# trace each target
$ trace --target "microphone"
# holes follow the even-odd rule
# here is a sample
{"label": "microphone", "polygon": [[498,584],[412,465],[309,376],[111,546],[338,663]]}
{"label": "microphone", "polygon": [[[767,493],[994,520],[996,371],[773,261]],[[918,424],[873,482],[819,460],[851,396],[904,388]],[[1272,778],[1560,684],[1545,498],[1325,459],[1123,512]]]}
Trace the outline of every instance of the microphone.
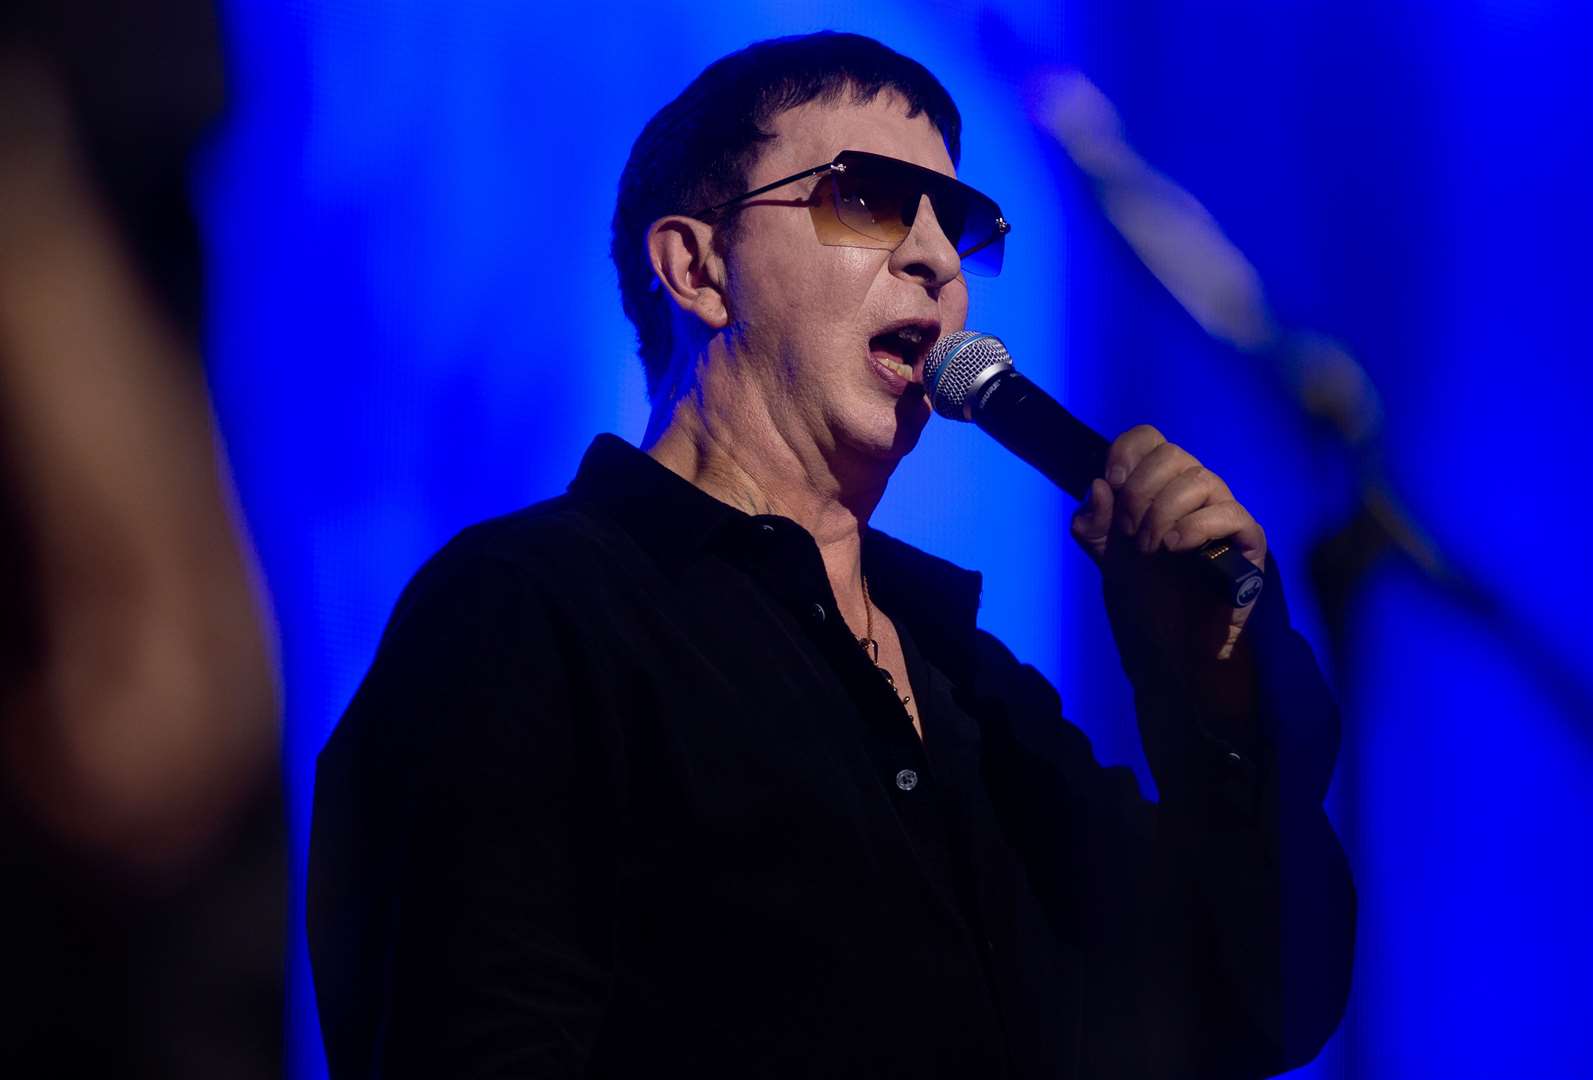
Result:
{"label": "microphone", "polygon": [[[1047,393],[1015,369],[1005,345],[993,335],[964,330],[939,338],[924,357],[923,382],[936,412],[953,420],[972,422],[1075,498],[1083,500],[1093,479],[1104,476],[1110,442],[1070,413]],[[1264,581],[1261,571],[1242,555],[1231,539],[1212,540],[1189,556],[1207,582],[1233,607],[1246,607],[1258,597]]]}

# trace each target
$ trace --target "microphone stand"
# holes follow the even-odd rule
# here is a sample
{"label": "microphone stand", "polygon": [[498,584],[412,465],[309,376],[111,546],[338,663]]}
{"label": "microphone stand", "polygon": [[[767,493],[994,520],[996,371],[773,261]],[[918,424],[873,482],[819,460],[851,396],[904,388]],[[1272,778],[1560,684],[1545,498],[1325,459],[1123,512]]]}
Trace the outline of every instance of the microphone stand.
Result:
{"label": "microphone stand", "polygon": [[1193,196],[1147,164],[1125,141],[1118,115],[1108,99],[1079,72],[1065,69],[1036,79],[1032,110],[1037,125],[1052,136],[1092,185],[1102,212],[1150,271],[1211,336],[1261,360],[1285,384],[1300,413],[1332,430],[1356,463],[1356,493],[1345,519],[1314,542],[1309,554],[1309,574],[1328,632],[1342,692],[1354,684],[1348,633],[1353,603],[1375,568],[1395,559],[1414,569],[1427,586],[1457,610],[1486,627],[1557,706],[1578,736],[1593,742],[1593,685],[1548,638],[1483,582],[1448,558],[1396,491],[1383,466],[1381,400],[1366,370],[1341,346],[1318,335],[1280,329],[1266,303],[1258,273]]}
{"label": "microphone stand", "polygon": [[1397,496],[1379,466],[1362,470],[1354,505],[1340,524],[1317,539],[1309,554],[1309,574],[1339,665],[1346,665],[1351,654],[1348,640],[1349,618],[1354,598],[1375,568],[1394,558],[1415,569],[1428,586],[1458,611],[1490,629],[1506,651],[1538,685],[1580,736],[1593,742],[1593,687],[1552,641],[1504,602],[1498,594],[1445,558]]}

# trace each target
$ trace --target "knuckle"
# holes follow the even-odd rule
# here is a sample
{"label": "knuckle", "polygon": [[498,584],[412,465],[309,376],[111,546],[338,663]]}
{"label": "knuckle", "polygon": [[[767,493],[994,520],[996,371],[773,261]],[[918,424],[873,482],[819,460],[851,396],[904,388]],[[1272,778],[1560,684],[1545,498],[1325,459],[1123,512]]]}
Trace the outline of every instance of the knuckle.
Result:
{"label": "knuckle", "polygon": [[1138,425],[1125,431],[1115,439],[1109,451],[1109,462],[1123,466],[1131,473],[1139,463],[1165,441],[1156,429],[1147,425]]}
{"label": "knuckle", "polygon": [[1145,456],[1144,460],[1148,463],[1164,470],[1170,464],[1176,463],[1178,452],[1177,448],[1171,444],[1163,442],[1156,445]]}
{"label": "knuckle", "polygon": [[1202,465],[1187,465],[1177,473],[1169,483],[1169,487],[1187,498],[1208,490],[1209,484],[1208,479],[1209,473]]}

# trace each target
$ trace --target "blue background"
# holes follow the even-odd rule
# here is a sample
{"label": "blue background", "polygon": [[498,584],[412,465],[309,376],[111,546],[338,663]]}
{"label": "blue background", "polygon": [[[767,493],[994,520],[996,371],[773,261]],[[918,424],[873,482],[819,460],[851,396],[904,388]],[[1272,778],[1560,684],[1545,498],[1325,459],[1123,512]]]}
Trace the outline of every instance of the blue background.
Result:
{"label": "blue background", "polygon": [[[1453,605],[1398,563],[1381,566],[1354,599],[1347,648],[1332,660],[1346,709],[1346,742],[1331,805],[1355,867],[1363,907],[1354,996],[1342,1031],[1306,1076],[1593,1078],[1593,720],[1572,698],[1552,696],[1512,641],[1581,673],[1593,668],[1592,452],[1593,24],[1587,4],[1519,1],[1416,3],[939,2],[536,5],[506,1],[223,3],[234,104],[197,177],[211,270],[210,370],[219,414],[279,622],[296,875],[289,1060],[297,1077],[324,1075],[302,934],[302,872],[314,756],[358,683],[396,594],[421,561],[464,524],[561,491],[594,432],[641,437],[647,404],[606,252],[615,183],[632,139],[650,114],[714,58],[758,38],[829,27],[867,32],[930,66],[950,88],[966,119],[962,177],[995,195],[1016,225],[1002,278],[973,280],[971,325],[1001,333],[1023,369],[1104,431],[1148,420],[1217,469],[1266,526],[1299,624],[1329,657],[1305,554],[1351,507],[1351,469],[1331,440],[1300,420],[1265,368],[1207,339],[1110,230],[1067,158],[1025,118],[1024,85],[1038,64],[1076,64],[1114,100],[1141,155],[1196,194],[1256,266],[1281,319],[1342,340],[1377,381],[1387,410],[1387,468],[1440,546],[1505,598],[1508,632]],[[1069,503],[973,429],[936,420],[894,484],[876,524],[987,575],[982,621],[1053,680],[1104,760],[1144,767],[1091,569],[1066,538]]]}

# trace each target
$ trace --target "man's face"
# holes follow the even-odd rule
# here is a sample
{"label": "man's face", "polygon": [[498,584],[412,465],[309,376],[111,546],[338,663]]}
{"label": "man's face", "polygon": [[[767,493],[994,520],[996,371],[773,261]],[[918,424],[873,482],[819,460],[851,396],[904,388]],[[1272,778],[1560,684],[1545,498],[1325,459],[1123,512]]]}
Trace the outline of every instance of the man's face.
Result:
{"label": "man's face", "polygon": [[[927,199],[921,202],[910,236],[894,251],[825,246],[818,241],[808,209],[790,205],[812,191],[818,179],[808,179],[749,201],[742,213],[739,237],[728,257],[727,301],[732,324],[726,338],[738,369],[738,385],[753,384],[782,436],[800,452],[810,446],[822,453],[898,459],[914,446],[932,410],[921,386],[923,353],[938,336],[963,328],[969,299],[956,252],[943,234]],[[747,177],[749,190],[833,158],[840,150],[853,149],[899,158],[951,176],[955,174],[942,138],[923,114],[909,120],[903,100],[887,91],[868,104],[810,104],[780,114],[772,124],[775,135]]]}

